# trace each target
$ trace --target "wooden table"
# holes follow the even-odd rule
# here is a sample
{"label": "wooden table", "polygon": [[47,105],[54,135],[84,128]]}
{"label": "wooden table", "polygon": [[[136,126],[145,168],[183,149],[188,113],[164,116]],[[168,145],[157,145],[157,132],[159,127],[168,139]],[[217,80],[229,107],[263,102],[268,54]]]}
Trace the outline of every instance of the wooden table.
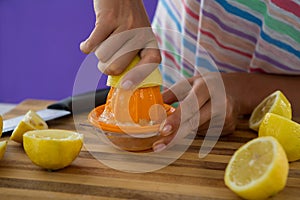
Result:
{"label": "wooden table", "polygon": [[[247,128],[247,119],[242,119],[236,131],[231,135],[221,138],[211,152],[204,158],[200,159],[198,156],[199,148],[204,139],[200,137],[196,137],[193,143],[183,155],[177,160],[168,166],[153,172],[143,173],[131,173],[115,170],[103,164],[92,156],[90,152],[84,147],[77,158],[69,167],[53,172],[42,169],[34,165],[29,159],[25,153],[21,145],[10,140],[4,157],[0,162],[0,199],[95,199],[176,199],[240,199],[225,186],[223,179],[225,167],[234,151],[246,142],[258,135]],[[300,162],[294,162],[290,164],[289,177],[285,189],[272,199],[300,199]],[[26,100],[4,116],[5,119],[26,113],[29,109],[36,110],[44,108],[53,101],[30,100]],[[72,116],[68,116],[48,122],[49,128],[58,128],[62,129],[75,130],[74,121]],[[82,113],[82,121],[86,120],[87,113]],[[0,139],[7,140],[9,136],[5,136]]]}

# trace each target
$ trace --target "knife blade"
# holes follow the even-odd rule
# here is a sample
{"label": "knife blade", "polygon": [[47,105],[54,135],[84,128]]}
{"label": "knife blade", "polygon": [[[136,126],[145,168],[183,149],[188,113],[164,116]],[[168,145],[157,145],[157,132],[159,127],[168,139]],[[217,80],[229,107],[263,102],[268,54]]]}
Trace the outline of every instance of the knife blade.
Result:
{"label": "knife blade", "polygon": [[[77,113],[91,110],[95,107],[103,104],[106,102],[106,98],[109,91],[109,87],[105,89],[99,89],[95,91],[85,93],[69,97],[68,97],[48,106],[47,107],[46,109],[37,111],[36,112],[43,120],[47,121],[51,120],[72,114],[73,113]],[[7,133],[12,131],[19,123],[23,118],[25,116],[23,115],[17,117],[9,119],[3,121],[3,129],[2,133]]]}

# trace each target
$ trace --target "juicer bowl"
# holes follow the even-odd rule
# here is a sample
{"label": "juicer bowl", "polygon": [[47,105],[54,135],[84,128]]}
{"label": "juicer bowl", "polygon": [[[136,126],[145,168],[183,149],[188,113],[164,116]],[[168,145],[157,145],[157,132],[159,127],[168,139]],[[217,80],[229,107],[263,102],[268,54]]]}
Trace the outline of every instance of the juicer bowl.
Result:
{"label": "juicer bowl", "polygon": [[[99,120],[99,119],[105,108],[105,105],[102,105],[95,108],[89,113],[88,118],[89,122],[101,133],[99,134],[104,134],[107,139],[116,147],[128,151],[133,151],[135,152],[140,151],[144,151],[152,149],[152,144],[161,138],[159,134],[159,130],[160,124],[142,126],[138,125],[123,125],[109,124]],[[169,115],[175,111],[175,108],[166,104],[162,104],[165,110],[167,115]]]}

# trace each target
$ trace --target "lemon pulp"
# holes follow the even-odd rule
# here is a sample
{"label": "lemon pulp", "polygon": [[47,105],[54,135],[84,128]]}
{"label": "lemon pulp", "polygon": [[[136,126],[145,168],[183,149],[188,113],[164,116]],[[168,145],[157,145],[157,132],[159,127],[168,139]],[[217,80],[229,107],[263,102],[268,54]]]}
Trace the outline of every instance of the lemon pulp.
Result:
{"label": "lemon pulp", "polygon": [[274,113],[290,119],[292,118],[292,115],[291,104],[281,91],[278,90],[266,97],[253,111],[249,120],[249,127],[257,132],[263,118],[266,113]]}
{"label": "lemon pulp", "polygon": [[10,137],[10,139],[16,142],[21,143],[23,142],[23,134],[27,132],[27,131],[36,130],[48,129],[48,125],[47,124],[35,111],[31,110],[29,110],[25,115],[16,128],[15,128]]}

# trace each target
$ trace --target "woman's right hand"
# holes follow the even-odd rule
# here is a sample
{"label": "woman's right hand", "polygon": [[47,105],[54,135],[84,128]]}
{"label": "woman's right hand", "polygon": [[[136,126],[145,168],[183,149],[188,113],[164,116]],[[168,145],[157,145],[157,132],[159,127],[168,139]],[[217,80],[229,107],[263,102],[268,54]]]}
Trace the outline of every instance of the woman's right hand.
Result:
{"label": "woman's right hand", "polygon": [[80,44],[80,49],[87,54],[94,51],[99,60],[98,67],[103,73],[110,75],[117,75],[123,72],[137,54],[142,58],[135,68],[126,74],[121,83],[121,86],[126,89],[130,89],[142,81],[157,67],[161,60],[160,52],[154,35],[152,31],[148,17],[143,4],[142,0],[94,0],[94,7],[96,18],[95,27],[88,38]]}

